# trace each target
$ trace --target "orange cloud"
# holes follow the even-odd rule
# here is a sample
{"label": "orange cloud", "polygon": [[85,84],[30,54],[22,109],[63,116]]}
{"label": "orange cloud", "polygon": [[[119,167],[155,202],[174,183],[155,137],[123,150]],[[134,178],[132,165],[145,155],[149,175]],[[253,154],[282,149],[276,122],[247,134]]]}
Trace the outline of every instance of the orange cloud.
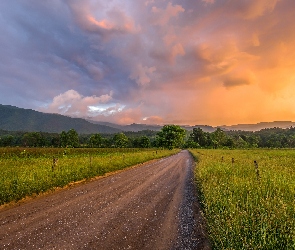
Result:
{"label": "orange cloud", "polygon": [[114,25],[110,24],[107,20],[97,21],[94,17],[90,16],[87,16],[87,20],[91,23],[103,29],[110,30],[114,28]]}
{"label": "orange cloud", "polygon": [[143,118],[142,122],[145,124],[155,124],[160,125],[164,124],[164,121],[162,117],[158,116],[149,116],[151,117],[147,117]]}
{"label": "orange cloud", "polygon": [[246,2],[238,1],[233,4],[240,15],[246,19],[253,19],[263,15],[266,13],[271,12],[273,11],[276,5],[280,0],[261,0],[257,1],[255,0],[251,0]]}
{"label": "orange cloud", "polygon": [[256,78],[254,73],[246,69],[247,70],[243,69],[242,70],[238,70],[234,71],[229,74],[226,75],[223,79],[223,83],[225,87],[229,87],[228,88],[237,86],[254,84],[256,82]]}

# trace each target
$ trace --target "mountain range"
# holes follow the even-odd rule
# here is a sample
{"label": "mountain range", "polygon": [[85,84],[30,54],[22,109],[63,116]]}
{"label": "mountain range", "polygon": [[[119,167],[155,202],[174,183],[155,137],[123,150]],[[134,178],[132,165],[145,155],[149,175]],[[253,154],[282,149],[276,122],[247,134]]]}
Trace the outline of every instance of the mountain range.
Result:
{"label": "mountain range", "polygon": [[295,122],[289,121],[275,121],[271,122],[262,122],[255,124],[240,124],[228,126],[224,125],[219,127],[224,130],[233,130],[252,131],[258,131],[262,129],[271,128],[275,128],[273,127],[287,129],[285,128],[295,127]]}
{"label": "mountain range", "polygon": [[[29,109],[25,109],[7,105],[0,105],[0,129],[10,131],[27,131],[29,132],[38,131],[55,133],[59,133],[62,131],[67,131],[71,129],[75,129],[80,134],[107,133],[111,134],[128,131],[139,132],[137,131],[148,130],[159,131],[163,127],[160,125],[152,125],[140,124],[120,125],[112,123],[87,120],[80,118],[74,118],[58,114],[54,114],[44,113]],[[233,130],[254,131],[258,131],[265,128],[271,128],[275,127],[284,128],[295,126],[295,122],[287,121],[276,121],[274,122],[263,122],[255,124],[242,124],[227,126],[226,125],[215,127],[207,125],[199,125],[191,126],[187,125],[182,127],[189,131],[197,127],[201,128],[204,132],[212,132],[219,128],[225,131]]]}
{"label": "mountain range", "polygon": [[75,129],[78,133],[82,134],[105,133],[117,133],[122,130],[111,127],[104,125],[94,124],[80,118],[73,118],[57,114],[49,114],[36,111],[30,109],[26,109],[18,108],[13,106],[5,105],[0,105],[0,129],[4,130],[13,131],[26,131],[31,132],[38,131],[55,133],[59,133],[62,131],[67,131],[71,129]]}

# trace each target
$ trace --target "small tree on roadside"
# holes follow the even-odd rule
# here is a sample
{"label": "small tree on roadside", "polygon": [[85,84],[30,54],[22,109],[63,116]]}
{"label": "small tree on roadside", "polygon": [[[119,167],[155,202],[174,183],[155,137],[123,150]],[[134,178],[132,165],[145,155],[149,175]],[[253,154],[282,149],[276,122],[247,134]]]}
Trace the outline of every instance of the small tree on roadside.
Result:
{"label": "small tree on roadside", "polygon": [[200,148],[200,145],[196,142],[190,137],[189,137],[187,141],[185,143],[184,147],[187,148]]}
{"label": "small tree on roadside", "polygon": [[157,133],[157,145],[160,147],[171,149],[175,148],[180,147],[183,145],[185,136],[186,136],[186,130],[177,125],[165,125],[161,130],[161,131]]}
{"label": "small tree on roadside", "polygon": [[208,144],[207,136],[205,132],[200,128],[193,128],[193,130],[189,137],[189,140],[187,141],[191,142],[190,145],[198,147],[206,147]]}

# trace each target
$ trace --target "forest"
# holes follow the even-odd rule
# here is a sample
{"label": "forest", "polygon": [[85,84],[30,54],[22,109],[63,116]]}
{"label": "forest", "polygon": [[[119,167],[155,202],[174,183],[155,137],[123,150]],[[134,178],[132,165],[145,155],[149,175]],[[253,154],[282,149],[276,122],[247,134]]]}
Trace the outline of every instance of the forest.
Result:
{"label": "forest", "polygon": [[214,132],[205,132],[200,128],[195,128],[191,131],[187,131],[176,125],[165,125],[160,132],[149,130],[145,130],[137,132],[124,132],[112,134],[104,134],[100,133],[90,134],[79,134],[73,129],[59,133],[35,132],[28,132],[0,130],[0,147],[47,147],[78,148],[82,147],[99,148],[145,148],[156,147],[173,148],[177,147],[184,148],[210,148],[214,149],[221,148],[226,148],[230,149],[237,148],[295,148],[295,128],[291,127],[286,129],[278,128],[263,129],[255,132],[243,131],[224,131],[218,127]]}

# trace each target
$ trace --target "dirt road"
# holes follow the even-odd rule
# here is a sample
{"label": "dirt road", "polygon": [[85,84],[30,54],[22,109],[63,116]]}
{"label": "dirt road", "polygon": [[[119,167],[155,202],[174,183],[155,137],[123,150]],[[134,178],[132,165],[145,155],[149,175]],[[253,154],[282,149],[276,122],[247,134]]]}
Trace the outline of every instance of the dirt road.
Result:
{"label": "dirt road", "polygon": [[104,178],[97,180],[49,195],[0,212],[0,249],[100,249],[104,250],[121,249],[209,249],[208,242],[205,237],[202,220],[195,201],[193,178],[193,160],[188,151],[183,151],[178,154],[150,163]]}

